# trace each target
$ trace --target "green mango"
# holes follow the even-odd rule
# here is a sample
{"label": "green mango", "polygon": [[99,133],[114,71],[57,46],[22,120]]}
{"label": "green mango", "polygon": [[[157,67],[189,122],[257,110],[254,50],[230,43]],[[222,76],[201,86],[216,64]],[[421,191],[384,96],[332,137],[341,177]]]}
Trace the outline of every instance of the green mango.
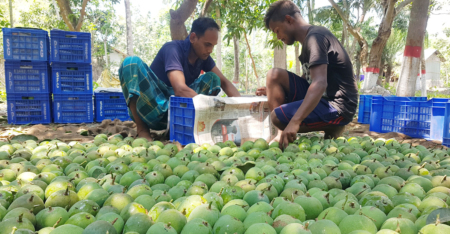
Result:
{"label": "green mango", "polygon": [[51,230],[50,234],[69,234],[67,233],[74,234],[83,234],[84,229],[78,226],[70,224],[65,224],[56,228],[52,231]]}
{"label": "green mango", "polygon": [[117,234],[117,232],[113,225],[107,221],[99,220],[88,225],[84,230],[82,234],[97,234],[102,233]]}
{"label": "green mango", "polygon": [[41,229],[47,227],[52,227],[58,222],[57,226],[55,227],[65,224],[65,223],[69,218],[70,217],[68,213],[64,208],[58,207],[50,207],[42,210],[36,215],[36,220],[37,226],[36,224],[37,229]]}

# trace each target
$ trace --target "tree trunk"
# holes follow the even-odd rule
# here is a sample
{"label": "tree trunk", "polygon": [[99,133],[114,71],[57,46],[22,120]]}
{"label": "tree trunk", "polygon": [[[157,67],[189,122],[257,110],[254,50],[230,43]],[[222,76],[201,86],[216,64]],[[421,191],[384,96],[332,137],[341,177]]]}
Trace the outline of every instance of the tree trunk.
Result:
{"label": "tree trunk", "polygon": [[297,75],[300,76],[301,74],[301,67],[299,57],[299,43],[295,43],[295,70]]}
{"label": "tree trunk", "polygon": [[249,78],[248,69],[249,71],[248,66],[248,60],[246,56],[245,59],[245,74],[246,78],[245,85],[245,93],[248,94],[249,92]]}
{"label": "tree trunk", "polygon": [[130,8],[131,8],[130,4],[130,0],[124,0],[125,4],[126,16],[126,21],[127,39],[127,52],[128,56],[132,56],[134,55],[133,50],[133,42],[132,25],[131,16],[131,12]]}
{"label": "tree trunk", "polygon": [[61,18],[59,13],[58,12],[57,7],[58,7],[55,1],[56,0],[52,0],[53,7],[55,8],[55,12],[58,20],[62,19]]}
{"label": "tree trunk", "polygon": [[239,42],[236,36],[233,36],[234,48],[234,68],[235,68],[233,81],[232,81],[234,84],[239,83]]}
{"label": "tree trunk", "polygon": [[380,24],[377,38],[374,40],[370,51],[368,68],[366,70],[366,75],[364,85],[364,89],[370,89],[374,87],[377,83],[378,77],[379,79],[380,66],[379,66],[382,54],[385,46],[390,36],[391,32],[392,25],[396,14],[395,9],[395,5],[398,0],[386,0],[385,3],[385,13]]}
{"label": "tree trunk", "polygon": [[392,73],[392,65],[389,61],[387,64],[386,72],[385,81],[385,85],[388,85],[390,82],[391,77]]}
{"label": "tree trunk", "polygon": [[[341,42],[342,46],[344,46],[347,51],[349,50],[349,45],[348,32],[346,24],[343,21],[343,29]],[[349,10],[349,6],[347,0],[343,0],[342,2],[344,7],[346,16],[348,17],[350,9]]]}
{"label": "tree trunk", "polygon": [[212,1],[213,0],[206,0],[206,1],[203,6],[202,10],[200,14],[200,17],[207,17],[208,13],[209,6],[211,5]]}
{"label": "tree trunk", "polygon": [[274,66],[272,67],[277,68],[285,69],[287,68],[286,57],[286,46],[283,42],[283,47],[280,47],[282,48],[276,46],[274,49]]}
{"label": "tree trunk", "polygon": [[[361,60],[357,59],[356,60],[356,72],[357,80],[359,83],[360,79],[361,63]],[[359,58],[360,56],[361,50],[358,50],[356,53],[356,57]]]}
{"label": "tree trunk", "polygon": [[354,54],[357,48],[356,45],[357,47],[357,40],[354,40],[353,39],[352,44],[348,52],[349,56],[351,60],[355,59],[356,61],[358,58],[359,57],[355,57]]}
{"label": "tree trunk", "polygon": [[12,0],[9,0],[9,6],[10,22],[11,28],[15,27],[14,26],[13,19],[13,13]]}
{"label": "tree trunk", "polygon": [[105,36],[104,43],[105,57],[105,61],[107,69],[109,67],[108,58],[107,45],[107,41]]}
{"label": "tree trunk", "polygon": [[420,58],[427,24],[428,14],[428,9],[430,4],[430,0],[414,0],[412,5],[409,25],[402,65],[401,72],[397,88],[397,96],[414,96],[417,76],[420,68]]}
{"label": "tree trunk", "polygon": [[426,64],[424,56],[424,48],[422,48],[421,56],[420,60],[421,60],[421,95],[423,97],[427,97],[427,89],[426,72]]}
{"label": "tree trunk", "polygon": [[244,35],[247,46],[248,51],[250,59],[251,59],[252,63],[252,65],[256,79],[257,83],[257,87],[260,87],[260,83],[256,68],[256,67],[253,57],[251,53],[251,49],[250,45],[248,41],[247,35],[245,29],[244,31]]}
{"label": "tree trunk", "polygon": [[192,13],[195,9],[198,2],[198,0],[184,0],[183,2],[177,10],[170,10],[170,17],[171,15],[170,24],[170,28],[172,40],[185,40],[188,35],[186,28],[184,24],[184,23],[187,19]]}
{"label": "tree trunk", "polygon": [[[216,60],[216,64],[219,70],[223,69],[222,68],[222,40],[221,31],[219,31],[218,36],[218,43],[216,47],[216,55],[217,59]],[[221,26],[222,28],[222,23],[220,19],[220,11],[218,7],[217,6],[215,10],[216,12],[217,22],[220,28]]]}
{"label": "tree trunk", "polygon": [[308,15],[309,23],[309,24],[313,24],[314,17],[312,12],[313,8],[312,3],[311,5],[311,0],[307,0]]}
{"label": "tree trunk", "polygon": [[379,64],[380,72],[378,76],[377,82],[377,86],[378,85],[382,86],[383,81],[383,77],[384,69],[385,61],[382,59],[381,59]]}
{"label": "tree trunk", "polygon": [[328,0],[339,15],[346,25],[349,32],[351,33],[355,40],[357,40],[361,48],[360,57],[360,62],[364,69],[365,68],[367,64],[367,60],[368,50],[369,46],[367,42],[360,32],[355,28],[353,27],[348,19],[340,7],[333,1],[335,0]]}
{"label": "tree trunk", "polygon": [[75,17],[73,12],[70,6],[70,1],[68,0],[56,0],[58,5],[60,9],[60,14],[62,18],[68,27],[70,31],[80,31],[84,20],[84,18],[86,15],[86,11],[85,11],[87,4],[90,0],[83,0],[80,12],[80,15],[78,19]]}

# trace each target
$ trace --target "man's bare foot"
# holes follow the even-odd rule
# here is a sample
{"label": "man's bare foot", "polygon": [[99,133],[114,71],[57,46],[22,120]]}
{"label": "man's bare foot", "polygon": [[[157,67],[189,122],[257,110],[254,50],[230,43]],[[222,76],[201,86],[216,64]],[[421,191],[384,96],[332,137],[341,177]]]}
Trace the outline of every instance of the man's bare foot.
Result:
{"label": "man's bare foot", "polygon": [[274,138],[270,140],[269,144],[273,143],[274,142],[279,142],[281,138],[282,131],[280,130],[278,130],[278,132],[276,136]]}
{"label": "man's bare foot", "polygon": [[324,139],[336,139],[342,135],[345,130],[345,126],[342,126],[339,125],[335,126],[329,126],[327,130],[324,131]]}
{"label": "man's bare foot", "polygon": [[153,137],[152,139],[151,135],[149,131],[148,132],[146,131],[142,131],[135,137],[137,138],[139,137],[147,139],[149,142],[153,141]]}

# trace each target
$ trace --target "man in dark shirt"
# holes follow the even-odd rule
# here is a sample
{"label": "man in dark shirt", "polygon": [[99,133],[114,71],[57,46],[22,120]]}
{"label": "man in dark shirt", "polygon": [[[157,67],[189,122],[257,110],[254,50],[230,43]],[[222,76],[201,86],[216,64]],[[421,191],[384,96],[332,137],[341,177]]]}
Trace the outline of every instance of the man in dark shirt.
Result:
{"label": "man in dark shirt", "polygon": [[[158,130],[162,130],[167,128],[168,109],[169,99],[171,95],[192,98],[198,94],[213,95],[217,95],[222,87],[227,96],[234,97],[240,96],[239,92],[230,81],[226,79],[219,69],[216,66],[214,61],[210,56],[218,40],[218,33],[220,29],[216,22],[210,18],[199,18],[194,21],[190,35],[184,40],[172,41],[164,44],[149,67],[138,57],[134,56],[127,57],[123,62],[119,70],[119,76],[124,96],[128,105],[130,115],[137,126],[137,136],[152,140],[149,129]],[[201,71],[207,72],[200,76]]]}
{"label": "man in dark shirt", "polygon": [[283,69],[271,69],[267,75],[266,87],[257,90],[257,95],[267,95],[271,114],[272,123],[282,131],[278,140],[281,147],[285,147],[296,139],[297,133],[301,132],[320,131],[325,131],[325,138],[338,138],[345,129],[345,125],[351,122],[356,111],[358,95],[357,86],[353,73],[351,61],[344,48],[333,34],[327,29],[323,27],[310,25],[302,18],[300,10],[292,1],[282,0],[272,4],[266,13],[265,20],[266,27],[278,35],[276,37],[288,45],[292,45],[296,40],[302,44],[302,51],[299,59],[302,65],[304,76],[300,77]]}

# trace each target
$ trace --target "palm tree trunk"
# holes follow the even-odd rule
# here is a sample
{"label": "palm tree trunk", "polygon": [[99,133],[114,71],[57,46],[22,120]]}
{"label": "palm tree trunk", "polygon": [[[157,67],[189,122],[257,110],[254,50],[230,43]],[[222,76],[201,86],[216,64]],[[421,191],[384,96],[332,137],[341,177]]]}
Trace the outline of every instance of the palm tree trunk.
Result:
{"label": "palm tree trunk", "polygon": [[249,71],[248,66],[248,60],[246,56],[245,59],[245,74],[246,78],[245,85],[245,93],[248,94],[249,92],[249,78],[248,69]]}
{"label": "palm tree trunk", "polygon": [[[343,22],[343,29],[341,43],[345,48],[348,52],[349,48],[349,45],[348,32],[347,28],[346,23]],[[343,0],[342,2],[344,7],[346,16],[348,17],[349,13],[349,8],[347,0]]]}
{"label": "palm tree trunk", "polygon": [[295,43],[295,64],[296,74],[300,76],[301,74],[301,67],[299,59],[299,43]]}
{"label": "palm tree trunk", "polygon": [[234,77],[232,82],[235,83],[239,83],[239,42],[236,36],[233,36],[234,48],[234,69],[235,67],[234,73]]}
{"label": "palm tree trunk", "polygon": [[283,47],[280,47],[282,48],[276,46],[274,49],[274,63],[273,67],[276,68],[286,69],[287,68],[286,57],[286,46],[283,42]]}
{"label": "palm tree trunk", "polygon": [[108,58],[107,45],[107,41],[105,36],[104,43],[105,57],[105,61],[107,69],[109,67]]}
{"label": "palm tree trunk", "polygon": [[10,22],[11,28],[15,27],[14,26],[13,19],[13,13],[12,0],[9,0],[9,6]]}
{"label": "palm tree trunk", "polygon": [[125,0],[126,19],[127,38],[127,52],[128,56],[132,56],[134,55],[133,50],[133,39],[132,28],[131,15],[130,2],[129,0]]}
{"label": "palm tree trunk", "polygon": [[[216,60],[216,64],[219,70],[223,69],[222,68],[222,38],[221,33],[219,30],[218,37],[218,42],[216,48],[216,55],[217,59]],[[222,24],[220,18],[220,11],[218,7],[216,7],[216,17],[218,18],[217,22],[220,28],[221,26],[222,28]]]}

